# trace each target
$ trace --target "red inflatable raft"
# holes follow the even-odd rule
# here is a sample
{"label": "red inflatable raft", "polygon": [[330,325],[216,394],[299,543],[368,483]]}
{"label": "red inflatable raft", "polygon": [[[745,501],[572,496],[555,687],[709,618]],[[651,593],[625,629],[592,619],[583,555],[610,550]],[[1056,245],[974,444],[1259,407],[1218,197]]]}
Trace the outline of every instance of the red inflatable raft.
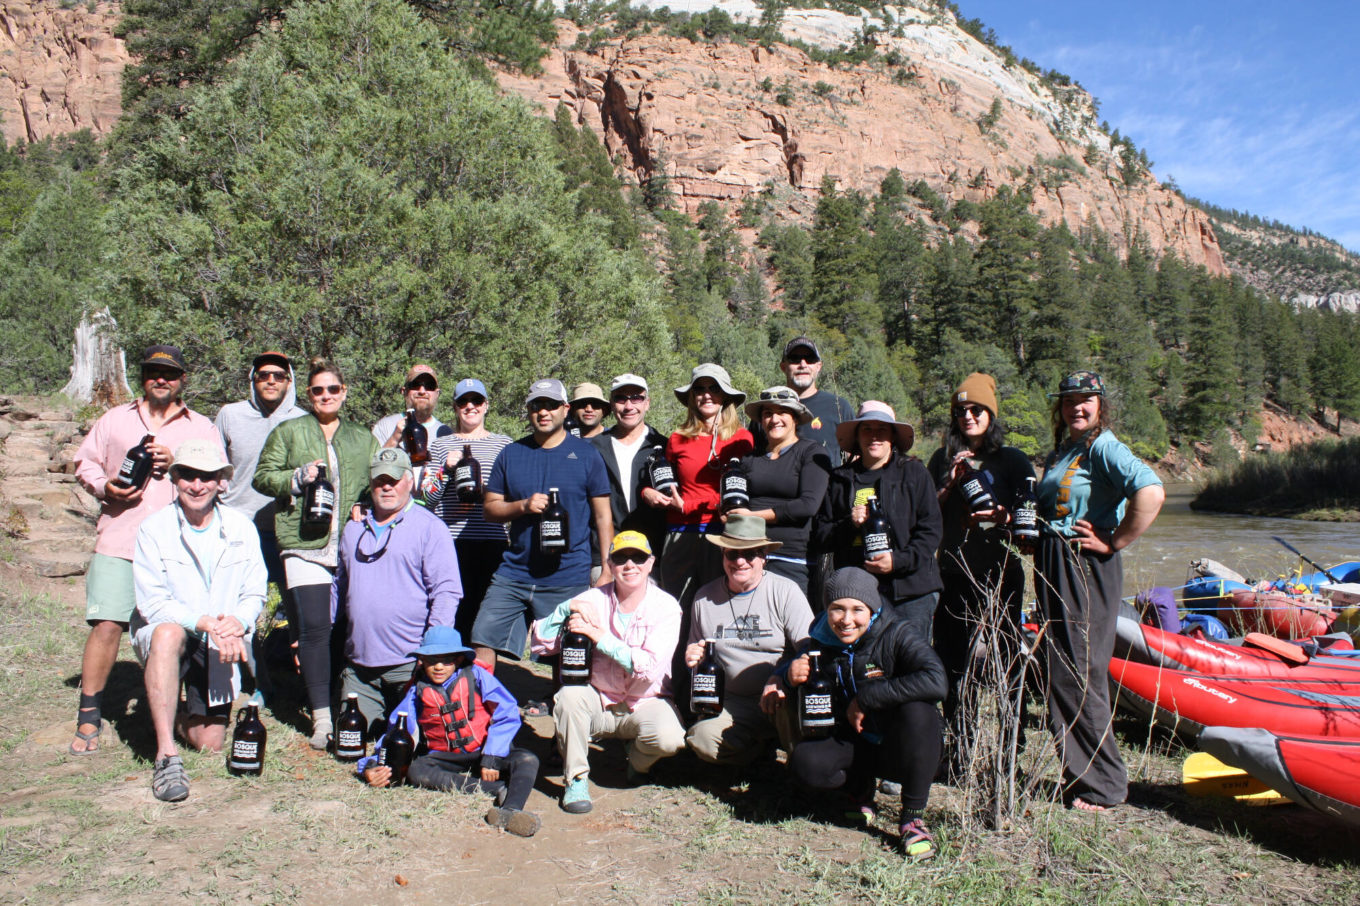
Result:
{"label": "red inflatable raft", "polygon": [[1314,655],[1301,664],[1284,658],[1271,651],[1245,645],[1234,645],[1171,633],[1121,616],[1117,628],[1116,654],[1130,661],[1217,676],[1301,678],[1360,682],[1360,657]]}
{"label": "red inflatable raft", "polygon": [[1225,763],[1246,771],[1297,803],[1353,824],[1360,824],[1360,740],[1318,736],[1275,733],[1259,728],[1209,727],[1200,736],[1199,747]]}
{"label": "red inflatable raft", "polygon": [[1222,677],[1147,665],[1113,658],[1110,667],[1110,678],[1118,685],[1117,704],[1179,732],[1195,737],[1209,726],[1246,727],[1269,727],[1273,732],[1334,737],[1360,738],[1360,682],[1310,679]]}
{"label": "red inflatable raft", "polygon": [[1218,609],[1218,618],[1231,629],[1240,634],[1259,632],[1285,639],[1297,639],[1329,633],[1337,615],[1328,599],[1316,594],[1292,594],[1276,590],[1259,592],[1250,590],[1235,590],[1226,600],[1231,604]]}

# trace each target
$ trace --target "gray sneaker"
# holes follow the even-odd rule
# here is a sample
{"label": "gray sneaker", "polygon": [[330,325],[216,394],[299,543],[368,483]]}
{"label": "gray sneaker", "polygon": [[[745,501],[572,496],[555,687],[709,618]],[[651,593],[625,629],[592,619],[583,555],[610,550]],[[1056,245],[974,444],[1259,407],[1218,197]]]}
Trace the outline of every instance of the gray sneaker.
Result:
{"label": "gray sneaker", "polygon": [[188,777],[183,766],[182,759],[177,755],[170,755],[155,762],[152,784],[153,795],[159,800],[169,802],[178,802],[187,798],[190,790]]}

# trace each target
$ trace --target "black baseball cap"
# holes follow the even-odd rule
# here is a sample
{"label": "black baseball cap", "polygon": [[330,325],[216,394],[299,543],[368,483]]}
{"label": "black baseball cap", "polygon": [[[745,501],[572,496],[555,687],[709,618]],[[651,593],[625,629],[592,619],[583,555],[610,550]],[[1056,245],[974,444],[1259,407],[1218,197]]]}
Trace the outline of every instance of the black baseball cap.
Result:
{"label": "black baseball cap", "polygon": [[802,349],[808,350],[812,355],[814,361],[820,361],[821,357],[816,343],[811,339],[805,336],[800,336],[789,341],[784,348],[783,357],[787,361],[791,354],[797,350]]}
{"label": "black baseball cap", "polygon": [[177,347],[168,345],[154,345],[146,348],[140,367],[168,367],[177,369],[181,372],[187,371],[181,350]]}

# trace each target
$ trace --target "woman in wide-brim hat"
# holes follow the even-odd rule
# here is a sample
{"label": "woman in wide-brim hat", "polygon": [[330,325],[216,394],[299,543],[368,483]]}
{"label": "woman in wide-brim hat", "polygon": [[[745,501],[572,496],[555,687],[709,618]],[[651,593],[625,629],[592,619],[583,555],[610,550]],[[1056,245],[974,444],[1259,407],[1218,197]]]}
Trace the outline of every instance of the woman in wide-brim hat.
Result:
{"label": "woman in wide-brim hat", "polygon": [[806,595],[808,587],[808,552],[812,520],[819,510],[826,491],[831,463],[821,443],[797,437],[797,426],[809,423],[813,416],[792,388],[779,386],[764,389],[758,398],[747,403],[745,409],[748,419],[761,425],[764,448],[744,458],[742,463],[747,475],[748,507],[731,509],[730,514],[754,515],[766,521],[769,538],[781,543],[783,549],[767,556],[766,571],[794,580]]}
{"label": "woman in wide-brim hat", "polygon": [[669,496],[647,486],[639,492],[644,503],[667,512],[668,534],[660,557],[660,586],[686,606],[694,590],[722,573],[719,550],[703,540],[711,525],[721,526],[718,520],[721,475],[730,460],[743,458],[754,450],[754,438],[740,421],[740,407],[747,395],[735,388],[725,368],[709,362],[693,368],[689,383],[674,389],[676,397],[687,408],[684,421],[669,438],[665,453],[675,472],[679,488]]}
{"label": "woman in wide-brim hat", "polygon": [[1054,450],[1048,457],[1037,489],[1041,534],[1035,557],[1035,588],[1042,620],[1050,720],[1063,764],[1063,799],[1078,809],[1101,810],[1123,802],[1127,794],[1127,773],[1112,731],[1107,671],[1113,651],[1123,575],[1120,551],[1138,538],[1154,521],[1165,497],[1160,479],[1109,430],[1108,402],[1100,375],[1081,370],[1065,377],[1053,397]]}
{"label": "woman in wide-brim hat", "polygon": [[[831,473],[827,492],[814,526],[814,536],[821,549],[832,551],[835,567],[859,566],[875,576],[885,601],[893,607],[895,618],[910,620],[923,640],[931,640],[931,626],[941,584],[935,556],[941,538],[941,519],[933,483],[922,463],[906,454],[914,441],[914,431],[909,424],[897,421],[891,406],[873,399],[862,404],[856,418],[837,425],[837,440],[850,459]],[[876,498],[890,526],[890,549],[866,561],[863,554],[862,534],[870,498]]]}
{"label": "woman in wide-brim hat", "polygon": [[[1025,573],[1022,559],[1012,548],[1007,527],[1016,500],[1035,476],[1029,458],[1018,448],[1004,445],[1005,434],[998,417],[999,403],[994,378],[978,371],[966,377],[951,396],[951,418],[940,447],[927,466],[938,492],[943,524],[943,535],[938,560],[943,587],[934,622],[934,645],[949,675],[950,691],[944,702],[944,715],[952,733],[948,767],[956,775],[970,764],[979,695],[964,688],[982,682],[984,677],[1007,677],[1007,702],[1016,702],[1024,668],[1020,646]],[[973,514],[959,483],[971,468],[987,477],[997,505]],[[971,655],[977,638],[984,638],[991,662],[984,667]],[[1019,715],[1007,714],[1006,720],[1016,720]]]}

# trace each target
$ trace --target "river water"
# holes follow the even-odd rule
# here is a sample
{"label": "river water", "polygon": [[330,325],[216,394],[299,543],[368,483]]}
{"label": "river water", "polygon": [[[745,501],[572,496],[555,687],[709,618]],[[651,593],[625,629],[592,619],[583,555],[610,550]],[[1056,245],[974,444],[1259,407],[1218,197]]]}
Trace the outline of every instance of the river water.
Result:
{"label": "river water", "polygon": [[[1319,522],[1191,511],[1188,503],[1196,494],[1192,484],[1167,484],[1167,500],[1156,521],[1142,537],[1123,553],[1126,596],[1153,585],[1178,586],[1187,581],[1190,560],[1209,557],[1253,580],[1282,576],[1299,565],[1299,559],[1271,538],[1278,535],[1325,568],[1347,560],[1360,560],[1360,524]],[[1304,572],[1314,572],[1313,567],[1304,565]]]}

